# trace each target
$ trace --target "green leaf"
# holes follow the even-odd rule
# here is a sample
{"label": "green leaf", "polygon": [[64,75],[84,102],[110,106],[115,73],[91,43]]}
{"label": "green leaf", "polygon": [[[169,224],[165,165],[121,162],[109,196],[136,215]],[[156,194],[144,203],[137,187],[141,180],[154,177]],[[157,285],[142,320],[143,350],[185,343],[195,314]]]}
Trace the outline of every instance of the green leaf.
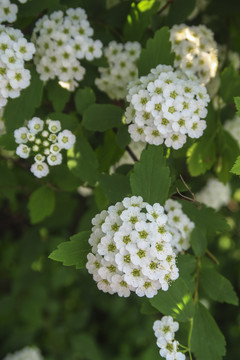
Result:
{"label": "green leaf", "polygon": [[132,3],[132,7],[130,12],[127,17],[127,21],[124,27],[123,31],[125,38],[129,41],[141,41],[142,38],[151,20],[151,16],[157,12],[159,5],[155,0],[143,0],[136,4]]}
{"label": "green leaf", "polygon": [[102,171],[108,171],[110,167],[110,166],[115,164],[119,161],[122,156],[124,152],[124,150],[118,146],[117,141],[117,137],[113,130],[108,130],[104,135],[104,140],[103,144],[99,145],[97,149],[96,150],[96,155],[98,159],[99,163],[99,170]]}
{"label": "green leaf", "polygon": [[49,119],[54,120],[59,120],[61,124],[62,129],[67,129],[74,132],[79,124],[76,118],[69,114],[62,113],[58,112],[55,113],[50,113],[48,116]]}
{"label": "green leaf", "polygon": [[238,156],[231,170],[231,172],[237,175],[240,175],[240,156]]}
{"label": "green leaf", "polygon": [[221,74],[221,79],[220,94],[225,102],[228,104],[233,102],[233,98],[239,95],[240,93],[240,77],[238,73],[233,67],[231,64],[229,67],[225,68]]}
{"label": "green leaf", "polygon": [[18,183],[15,174],[15,172],[7,166],[7,163],[0,163],[0,198],[9,198],[7,199],[13,200],[18,188]]}
{"label": "green leaf", "polygon": [[30,120],[34,114],[36,108],[40,106],[42,98],[43,88],[43,84],[35,70],[31,69],[31,82],[29,87],[21,91],[20,97],[13,99],[9,99],[7,104],[4,110],[3,118],[5,119],[5,123],[7,131],[11,132],[23,125],[24,120]]}
{"label": "green leaf", "polygon": [[234,101],[237,111],[237,115],[240,116],[240,97],[238,97],[240,96],[236,97],[235,96]]}
{"label": "green leaf", "polygon": [[176,0],[171,4],[167,19],[168,26],[172,26],[176,24],[181,24],[185,22],[187,18],[192,12],[194,10],[196,1],[194,0]]}
{"label": "green leaf", "polygon": [[91,185],[95,185],[98,175],[98,162],[95,154],[93,150],[88,142],[82,135],[78,135],[75,145],[72,149],[68,150],[67,155],[68,159],[67,164],[68,168],[72,171],[74,175],[78,177],[82,180],[87,182]]}
{"label": "green leaf", "polygon": [[188,149],[187,154],[187,161],[189,173],[193,176],[198,176],[205,173],[208,170],[214,165],[216,158],[216,146],[215,139],[218,127],[216,113],[211,102],[208,107],[208,113],[206,119],[207,128],[206,128],[202,137]]}
{"label": "green leaf", "polygon": [[196,256],[202,256],[205,252],[207,248],[207,240],[206,236],[202,230],[202,229],[197,226],[191,232],[190,240],[192,248]]}
{"label": "green leaf", "polygon": [[75,177],[73,173],[68,169],[67,165],[63,164],[60,165],[62,166],[56,166],[52,168],[50,174],[50,178],[52,182],[65,191],[72,191],[76,190],[78,186],[80,186],[82,182],[79,178]]}
{"label": "green leaf", "polygon": [[119,147],[124,148],[130,143],[131,139],[130,135],[128,131],[128,126],[123,126],[119,128],[117,134],[117,143]]}
{"label": "green leaf", "polygon": [[124,197],[125,197],[131,193],[129,178],[126,176],[118,174],[108,175],[104,174],[99,176],[99,181],[100,185],[103,189],[105,194],[113,204],[119,201],[122,201]]}
{"label": "green leaf", "polygon": [[181,201],[183,211],[195,224],[198,228],[202,228],[200,229],[207,234],[215,234],[217,231],[222,232],[227,231],[229,230],[229,226],[221,214],[220,214],[213,209],[206,207],[203,203],[202,205],[197,207],[196,204],[191,203],[186,201]]}
{"label": "green leaf", "polygon": [[133,195],[138,195],[142,196],[144,200],[151,204],[158,203],[163,205],[168,197],[168,193],[171,181],[170,176],[170,172],[169,168],[165,164],[165,160],[162,147],[157,147],[152,145],[142,152],[141,157],[139,162],[135,163],[133,173],[131,174],[130,181]]}
{"label": "green leaf", "polygon": [[40,187],[31,194],[28,204],[28,208],[29,210],[31,223],[34,224],[40,222],[48,216],[52,214],[54,210],[55,206],[55,194],[53,190],[46,186],[41,186],[43,187]]}
{"label": "green leaf", "polygon": [[171,51],[170,33],[168,27],[163,27],[155,33],[154,38],[147,41],[146,49],[142,49],[138,63],[139,74],[140,76],[147,75],[153,67],[154,69],[158,64],[173,65],[174,59],[174,55]]}
{"label": "green leaf", "polygon": [[238,305],[238,298],[234,290],[232,285],[228,279],[227,279],[215,270],[210,268],[202,268],[200,271],[199,281],[200,285],[206,294],[213,300],[220,302],[224,302],[235,305]]}
{"label": "green leaf", "polygon": [[239,146],[237,141],[232,136],[232,135],[223,129],[222,128],[219,132],[218,137],[218,149],[219,147],[218,153],[219,151],[218,161],[216,169],[216,173],[217,175],[219,180],[225,183],[229,181],[231,176],[232,176],[230,172],[235,160],[239,154]]}
{"label": "green leaf", "polygon": [[116,127],[120,127],[122,124],[122,118],[124,113],[121,108],[113,105],[107,104],[93,104],[87,108],[83,115],[83,126],[88,130],[104,132],[105,131]]}
{"label": "green leaf", "polygon": [[13,132],[11,133],[7,133],[0,136],[0,147],[1,147],[7,150],[14,150],[15,152],[17,146],[14,137]]}
{"label": "green leaf", "polygon": [[74,99],[75,105],[78,113],[82,115],[87,108],[91,105],[95,103],[96,97],[95,99],[95,95],[92,89],[88,87],[87,87],[83,89],[79,89],[76,93]]}
{"label": "green leaf", "polygon": [[214,319],[206,308],[201,304],[197,303],[193,320],[193,327],[191,341],[191,349],[196,357],[197,360],[221,360],[225,353],[225,340],[223,335],[219,329]]}
{"label": "green leaf", "polygon": [[187,254],[179,254],[177,258],[177,266],[179,270],[179,277],[184,280],[192,294],[194,292],[195,286],[195,279],[193,275],[195,273],[197,264],[196,258],[194,256]]}
{"label": "green leaf", "polygon": [[187,161],[189,173],[193,176],[198,176],[202,174],[206,173],[207,170],[211,169],[216,159],[216,146],[214,140],[214,139],[213,139],[206,138],[202,139],[198,142],[193,144],[189,149],[187,153]]}
{"label": "green leaf", "polygon": [[60,112],[64,109],[66,104],[70,98],[71,94],[70,91],[67,90],[60,86],[56,80],[53,80],[48,82],[46,87],[47,91],[48,98],[52,103],[53,107],[56,112]]}
{"label": "green leaf", "polygon": [[70,241],[64,242],[58,245],[57,249],[52,252],[49,256],[50,259],[61,262],[66,266],[74,266],[78,269],[84,268],[87,261],[87,255],[90,251],[91,248],[88,242],[90,235],[90,231],[84,231],[70,237]]}
{"label": "green leaf", "polygon": [[153,306],[163,314],[172,316],[175,319],[179,321],[186,321],[190,319],[193,315],[194,307],[191,293],[184,280],[179,278],[172,283],[167,291],[160,290],[157,295],[150,300],[151,305]]}

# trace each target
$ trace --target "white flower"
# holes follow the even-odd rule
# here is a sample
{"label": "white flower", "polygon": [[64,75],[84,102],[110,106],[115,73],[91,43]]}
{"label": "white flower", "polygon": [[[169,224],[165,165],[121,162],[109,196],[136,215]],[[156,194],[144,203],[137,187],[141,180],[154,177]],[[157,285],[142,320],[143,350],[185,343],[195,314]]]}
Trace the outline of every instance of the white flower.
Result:
{"label": "white flower", "polygon": [[167,147],[171,147],[177,150],[182,147],[187,140],[187,135],[193,138],[201,137],[206,126],[206,122],[203,119],[207,114],[206,106],[210,99],[204,86],[200,85],[198,81],[190,76],[179,71],[174,71],[171,66],[158,65],[156,69],[152,69],[149,75],[139,79],[130,83],[127,98],[130,104],[125,113],[126,121],[131,138],[136,142],[141,141],[156,145],[160,145],[164,142]]}
{"label": "white flower", "polygon": [[61,129],[61,124],[59,120],[49,120],[47,121],[48,125],[48,129],[51,133],[55,133],[54,134],[59,132]]}
{"label": "white flower", "polygon": [[139,57],[141,49],[141,45],[137,42],[128,42],[124,44],[119,44],[112,40],[104,50],[104,53],[107,59],[108,63],[108,67],[101,67],[98,69],[100,73],[100,78],[95,79],[95,83],[99,89],[107,93],[110,98],[119,100],[125,98],[127,91],[127,87],[128,83],[136,79],[138,74],[138,70],[136,65],[136,61]]}
{"label": "white flower", "polygon": [[47,176],[49,172],[49,168],[47,164],[45,162],[41,162],[41,163],[36,162],[31,166],[30,170],[37,178],[41,178]]}
{"label": "white flower", "polygon": [[184,354],[179,351],[176,350],[178,350],[179,342],[175,340],[175,332],[179,330],[179,326],[178,322],[175,322],[171,316],[163,316],[161,320],[156,320],[153,325],[153,327],[154,333],[157,339],[157,345],[160,349],[160,351],[159,352],[161,356],[167,360],[185,360],[186,358]]}
{"label": "white flower", "polygon": [[47,161],[49,165],[53,166],[58,165],[62,163],[62,155],[61,153],[57,153],[55,154],[51,154],[47,157]]}
{"label": "white flower", "polygon": [[44,122],[44,121],[37,117],[33,117],[28,123],[28,127],[32,134],[36,134],[41,131],[43,130]]}
{"label": "white flower", "polygon": [[20,128],[15,130],[14,132],[15,142],[18,144],[27,143],[28,141],[28,136],[27,138],[28,130],[26,127],[22,127]]}
{"label": "white flower", "polygon": [[68,130],[64,130],[58,134],[58,141],[59,145],[64,149],[68,149],[67,150],[72,148],[76,140],[76,138],[74,134],[72,134],[72,132]]}
{"label": "white flower", "polygon": [[[175,280],[178,276],[178,271],[175,261],[175,255],[172,247],[170,243],[171,237],[170,233],[167,229],[162,230],[167,223],[168,218],[164,212],[164,209],[158,203],[151,206],[143,201],[142,197],[138,196],[133,196],[130,198],[126,198],[96,216],[92,221],[93,226],[91,235],[89,240],[92,250],[88,257],[88,261],[86,267],[93,276],[98,285],[98,288],[106,292],[113,293],[117,293],[121,296],[129,296],[130,291],[134,291],[139,296],[153,297],[159,289],[167,290],[169,280]],[[146,213],[150,216],[147,220]],[[161,243],[161,249],[157,246]],[[97,264],[95,258],[98,257]]]}
{"label": "white flower", "polygon": [[217,45],[214,40],[212,31],[203,25],[195,26],[188,26],[184,24],[179,25],[174,25],[170,31],[170,37],[173,50],[176,54],[174,66],[187,73],[195,75],[203,85],[207,83],[215,76],[218,66],[217,51]]}
{"label": "white flower", "polygon": [[196,194],[196,198],[198,201],[203,203],[208,206],[213,208],[218,211],[222,207],[228,205],[231,199],[231,190],[230,185],[228,182],[226,185],[221,182],[217,179],[213,178],[210,178],[205,186],[200,192]]}
{"label": "white flower", "polygon": [[22,158],[26,158],[25,159],[29,157],[30,152],[30,148],[26,145],[25,144],[21,144],[17,147],[16,152],[16,154]]}
{"label": "white flower", "polygon": [[94,41],[92,38],[93,34],[93,30],[87,20],[87,16],[84,10],[80,8],[74,9],[71,8],[67,10],[65,15],[60,11],[55,11],[49,16],[45,16],[37,21],[35,28],[33,32],[32,39],[36,46],[36,53],[34,59],[36,66],[42,80],[46,81],[50,79],[58,78],[60,85],[68,84],[67,90],[72,91],[78,86],[78,82],[83,79],[85,72],[85,68],[81,65],[80,60],[85,59],[89,61],[102,56],[102,43],[98,40]]}
{"label": "white flower", "polygon": [[39,360],[43,360],[43,358],[41,354],[39,349],[35,347],[26,347],[24,348],[6,356],[5,356],[3,360]]}
{"label": "white flower", "polygon": [[[29,86],[30,82],[30,71],[24,68],[26,61],[31,59],[34,51],[34,46],[25,39],[21,31],[13,28],[2,25],[0,25],[0,110],[6,105],[8,97],[15,98],[19,96],[21,90]],[[1,0],[0,13],[0,21],[7,21],[11,22],[16,20],[16,11],[12,11],[13,9],[17,10],[17,6],[14,4],[10,4],[9,0]],[[25,48],[27,56],[23,56],[24,48]]]}

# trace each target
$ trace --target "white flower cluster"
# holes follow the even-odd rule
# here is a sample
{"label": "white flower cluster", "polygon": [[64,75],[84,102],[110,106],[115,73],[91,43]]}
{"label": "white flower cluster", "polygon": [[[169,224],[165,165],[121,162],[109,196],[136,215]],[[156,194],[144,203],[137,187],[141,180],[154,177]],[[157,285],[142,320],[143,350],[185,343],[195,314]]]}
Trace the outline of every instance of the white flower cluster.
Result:
{"label": "white flower cluster", "polygon": [[113,41],[104,49],[104,54],[107,59],[109,67],[100,67],[99,70],[101,77],[96,79],[95,82],[99,89],[106,93],[112,99],[120,100],[125,98],[127,93],[127,86],[129,82],[135,80],[138,76],[138,71],[136,63],[140,55],[141,49],[141,45],[137,42],[128,42],[125,44],[118,43]]}
{"label": "white flower cluster", "polygon": [[[17,18],[18,6],[10,1],[11,0],[0,0],[0,23],[6,22],[10,23],[15,22]],[[29,0],[17,0],[22,4],[27,2]]]}
{"label": "white flower cluster", "polygon": [[226,121],[224,125],[225,130],[227,130],[238,143],[240,148],[240,117],[237,115],[235,115],[235,117],[233,119],[229,120]]}
{"label": "white flower cluster", "polygon": [[66,11],[66,17],[62,11],[55,11],[49,16],[45,15],[40,19],[37,22],[33,32],[32,40],[36,45],[36,53],[34,60],[36,67],[41,79],[44,81],[57,77],[60,81],[69,85],[68,90],[73,91],[84,76],[85,68],[81,65],[79,60],[84,59],[89,61],[102,56],[102,44],[100,40],[92,40],[93,30],[88,21],[87,16],[84,9],[78,8],[74,9],[70,8]]}
{"label": "white flower cluster", "polygon": [[175,338],[175,332],[178,331],[179,327],[179,323],[174,321],[172,317],[170,316],[163,316],[161,320],[156,320],[154,323],[153,328],[155,335],[157,339],[157,345],[160,349],[159,353],[160,353],[161,357],[166,358],[166,360],[185,360],[185,355],[181,352],[178,351],[179,342],[173,338]]}
{"label": "white flower cluster", "polygon": [[210,100],[205,86],[199,84],[197,80],[191,79],[185,74],[179,71],[174,71],[171,66],[162,65],[158,65],[157,68],[151,70],[150,74],[141,77],[137,80],[131,83],[127,97],[127,99],[130,103],[126,110],[126,123],[131,124],[128,129],[132,139],[135,141],[144,141],[151,144],[159,145],[164,142],[167,147],[173,147],[175,150],[181,148],[187,139],[187,135],[193,138],[197,138],[201,136],[206,126],[206,122],[202,119],[206,117],[207,113],[207,105]]}
{"label": "white flower cluster", "polygon": [[35,49],[33,43],[27,41],[20,30],[14,29],[0,24],[0,109],[6,105],[8,97],[15,98],[20,96],[20,91],[25,88],[29,86],[30,82],[30,71],[24,68],[25,61],[32,59]]}
{"label": "white flower cluster", "polygon": [[204,188],[198,193],[196,194],[196,198],[199,202],[203,203],[207,206],[211,207],[218,211],[223,206],[225,206],[230,202],[231,198],[231,191],[229,183],[225,185],[217,179],[215,178],[210,178]]}
{"label": "white flower cluster", "polygon": [[[58,165],[62,163],[62,156],[61,151],[64,149],[68,150],[72,148],[76,139],[72,132],[68,130],[61,131],[61,126],[60,121],[47,119],[49,120],[44,121],[37,117],[34,117],[28,121],[27,127],[22,127],[14,131],[15,142],[19,145],[16,150],[16,154],[22,158],[27,158],[33,154],[35,162],[31,167],[31,171],[36,177],[41,178],[48,175],[49,171],[48,165],[53,166]],[[46,157],[47,163],[44,162]]]}
{"label": "white flower cluster", "polygon": [[166,201],[164,208],[168,216],[168,222],[167,220],[168,229],[172,236],[171,243],[175,253],[178,254],[179,252],[188,250],[190,247],[190,236],[192,231],[195,226],[193,222],[191,222],[187,215],[183,213],[182,209],[182,205],[177,201],[170,199]]}
{"label": "white flower cluster", "polygon": [[43,358],[41,354],[39,349],[35,347],[26,347],[12,354],[8,354],[3,360],[43,360]]}
{"label": "white flower cluster", "polygon": [[168,217],[164,212],[164,208],[157,203],[152,206],[144,202],[141,196],[132,196],[131,198],[125,197],[123,201],[109,207],[107,211],[103,211],[92,220],[93,227],[89,242],[92,247],[91,253],[87,256],[88,261],[86,265],[89,272],[97,283],[98,288],[103,291],[111,294],[116,293],[120,296],[128,297],[131,291],[135,292],[138,296],[146,296],[150,298],[156,295],[159,289],[168,290],[169,282],[177,279],[179,275],[175,260],[176,256],[170,242],[172,237],[167,228]]}
{"label": "white flower cluster", "polygon": [[184,24],[179,25],[174,25],[170,31],[170,39],[172,43],[172,48],[176,55],[175,57],[174,66],[187,73],[196,75],[202,84],[205,84],[209,82],[211,78],[215,76],[218,66],[217,49],[217,45],[214,40],[212,31],[204,25],[194,26],[189,27]]}

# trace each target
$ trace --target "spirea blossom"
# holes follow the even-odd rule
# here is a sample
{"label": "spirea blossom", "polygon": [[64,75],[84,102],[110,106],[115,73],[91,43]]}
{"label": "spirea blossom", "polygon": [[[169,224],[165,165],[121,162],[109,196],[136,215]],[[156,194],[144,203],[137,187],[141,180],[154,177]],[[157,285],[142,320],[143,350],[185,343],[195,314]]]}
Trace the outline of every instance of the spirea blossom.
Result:
{"label": "spirea blossom", "polygon": [[174,71],[171,66],[159,65],[156,68],[151,70],[150,74],[141,77],[137,80],[130,83],[127,98],[130,104],[125,111],[126,123],[129,124],[128,130],[132,139],[136,142],[141,141],[156,145],[164,143],[168,147],[173,147],[175,150],[181,148],[187,140],[187,135],[192,138],[199,138],[206,127],[206,123],[203,119],[207,116],[207,105],[210,100],[206,88],[195,79],[191,78],[179,71]]}
{"label": "spirea blossom", "polygon": [[49,119],[45,121],[37,117],[34,117],[28,121],[27,127],[22,127],[14,131],[15,142],[19,144],[16,150],[17,155],[22,158],[27,158],[34,155],[34,162],[30,170],[36,177],[41,178],[48,175],[49,171],[49,166],[54,166],[62,164],[62,150],[67,150],[72,148],[76,139],[74,134],[68,130],[61,131],[61,123],[57,120],[51,120]]}
{"label": "spirea blossom", "polygon": [[183,212],[181,204],[177,201],[170,199],[166,201],[164,208],[168,216],[168,222],[167,220],[168,230],[172,234],[171,244],[175,253],[178,254],[179,252],[188,250],[190,247],[190,236],[192,231],[195,226],[193,222],[191,222],[187,215]]}
{"label": "spirea blossom", "polygon": [[227,130],[238,143],[240,147],[240,117],[236,115],[235,116],[233,119],[229,120],[228,119],[224,125],[225,130]]}
{"label": "spirea blossom", "polygon": [[185,360],[186,358],[184,354],[182,352],[178,351],[179,342],[175,339],[175,332],[177,332],[179,328],[179,323],[173,320],[174,319],[170,316],[163,316],[161,320],[156,320],[154,323],[153,327],[154,333],[157,339],[157,345],[160,349],[159,353],[160,353],[161,356],[167,360]]}
{"label": "spirea blossom", "polygon": [[204,188],[198,193],[196,194],[196,198],[199,202],[203,203],[207,206],[211,207],[218,211],[221,207],[225,206],[230,202],[231,198],[231,191],[229,183],[226,184],[226,185],[221,182],[218,179],[214,178],[210,178]]}
{"label": "spirea blossom", "polygon": [[170,31],[170,39],[172,43],[172,48],[176,55],[175,57],[174,66],[186,73],[193,74],[199,79],[202,84],[205,84],[209,82],[211,78],[215,76],[218,67],[217,48],[216,42],[214,41],[213,32],[204,25],[194,26],[190,27],[184,24],[179,25],[174,25]]}
{"label": "spirea blossom", "polygon": [[141,45],[137,42],[128,42],[124,44],[118,43],[112,40],[104,50],[104,54],[108,62],[108,67],[99,67],[100,77],[95,80],[95,84],[97,85],[99,89],[107,93],[108,96],[112,99],[121,100],[119,99],[124,99],[127,93],[127,86],[129,82],[135,80],[138,76],[138,71],[136,63],[140,55],[141,49]]}
{"label": "spirea blossom", "polygon": [[14,352],[16,353],[9,354],[2,360],[43,360],[43,358],[41,354],[39,349],[35,347],[26,347],[21,350]]}
{"label": "spirea blossom", "polygon": [[[97,283],[98,288],[103,291],[112,294],[116,293],[120,296],[128,297],[131,291],[135,292],[138,296],[146,296],[150,298],[156,295],[159,289],[168,290],[169,282],[178,279],[178,269],[176,265],[176,256],[172,244],[172,240],[177,232],[182,234],[186,229],[181,231],[185,224],[184,215],[178,211],[179,207],[177,204],[166,203],[166,208],[169,209],[170,217],[164,212],[164,208],[159,204],[150,205],[142,200],[141,196],[125,197],[122,202],[119,202],[98,214],[92,221],[93,226],[89,242],[92,248],[87,257],[88,261],[86,265],[89,272]],[[174,220],[174,216],[178,216],[179,220],[178,231]],[[172,210],[174,204],[178,209]],[[178,240],[174,240],[175,245],[180,238],[180,234]]]}
{"label": "spirea blossom", "polygon": [[0,24],[0,109],[6,105],[8,97],[15,98],[20,96],[20,91],[25,88],[29,86],[31,76],[30,71],[24,68],[25,64],[25,61],[29,61],[32,57],[35,51],[33,43],[27,41],[20,30],[14,29]]}
{"label": "spirea blossom", "polygon": [[[17,18],[18,6],[14,3],[13,3],[9,0],[0,0],[0,23],[6,22],[10,23],[15,22]],[[22,4],[27,2],[29,0],[17,0]]]}
{"label": "spirea blossom", "polygon": [[88,21],[87,16],[84,9],[78,8],[74,9],[70,8],[66,11],[66,15],[61,11],[55,11],[49,16],[45,15],[38,20],[34,29],[32,39],[36,46],[36,53],[34,60],[37,70],[40,75],[41,80],[45,81],[56,78],[63,84],[68,84],[68,88],[71,92],[75,89],[79,82],[83,79],[85,73],[85,69],[79,61],[85,59],[89,61],[102,56],[102,45],[101,41],[92,39],[93,34],[93,30]]}

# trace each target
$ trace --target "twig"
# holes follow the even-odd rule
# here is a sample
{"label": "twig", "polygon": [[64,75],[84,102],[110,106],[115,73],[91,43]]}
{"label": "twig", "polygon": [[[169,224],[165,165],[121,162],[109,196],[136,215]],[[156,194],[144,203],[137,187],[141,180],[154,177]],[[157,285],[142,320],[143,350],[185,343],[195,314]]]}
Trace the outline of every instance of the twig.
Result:
{"label": "twig", "polygon": [[174,3],[175,0],[168,0],[166,4],[160,9],[159,10],[157,13],[158,15],[162,13],[163,11],[164,13],[164,10],[168,8],[172,3]]}
{"label": "twig", "polygon": [[139,161],[138,159],[129,146],[126,146],[125,150],[126,148],[126,150],[134,161],[136,162]]}
{"label": "twig", "polygon": [[195,282],[195,287],[193,299],[194,304],[196,303],[198,295],[199,278],[199,271],[200,259],[198,256],[197,261],[196,275]]}
{"label": "twig", "polygon": [[215,264],[219,265],[219,262],[215,256],[208,250],[206,250],[206,254]]}

